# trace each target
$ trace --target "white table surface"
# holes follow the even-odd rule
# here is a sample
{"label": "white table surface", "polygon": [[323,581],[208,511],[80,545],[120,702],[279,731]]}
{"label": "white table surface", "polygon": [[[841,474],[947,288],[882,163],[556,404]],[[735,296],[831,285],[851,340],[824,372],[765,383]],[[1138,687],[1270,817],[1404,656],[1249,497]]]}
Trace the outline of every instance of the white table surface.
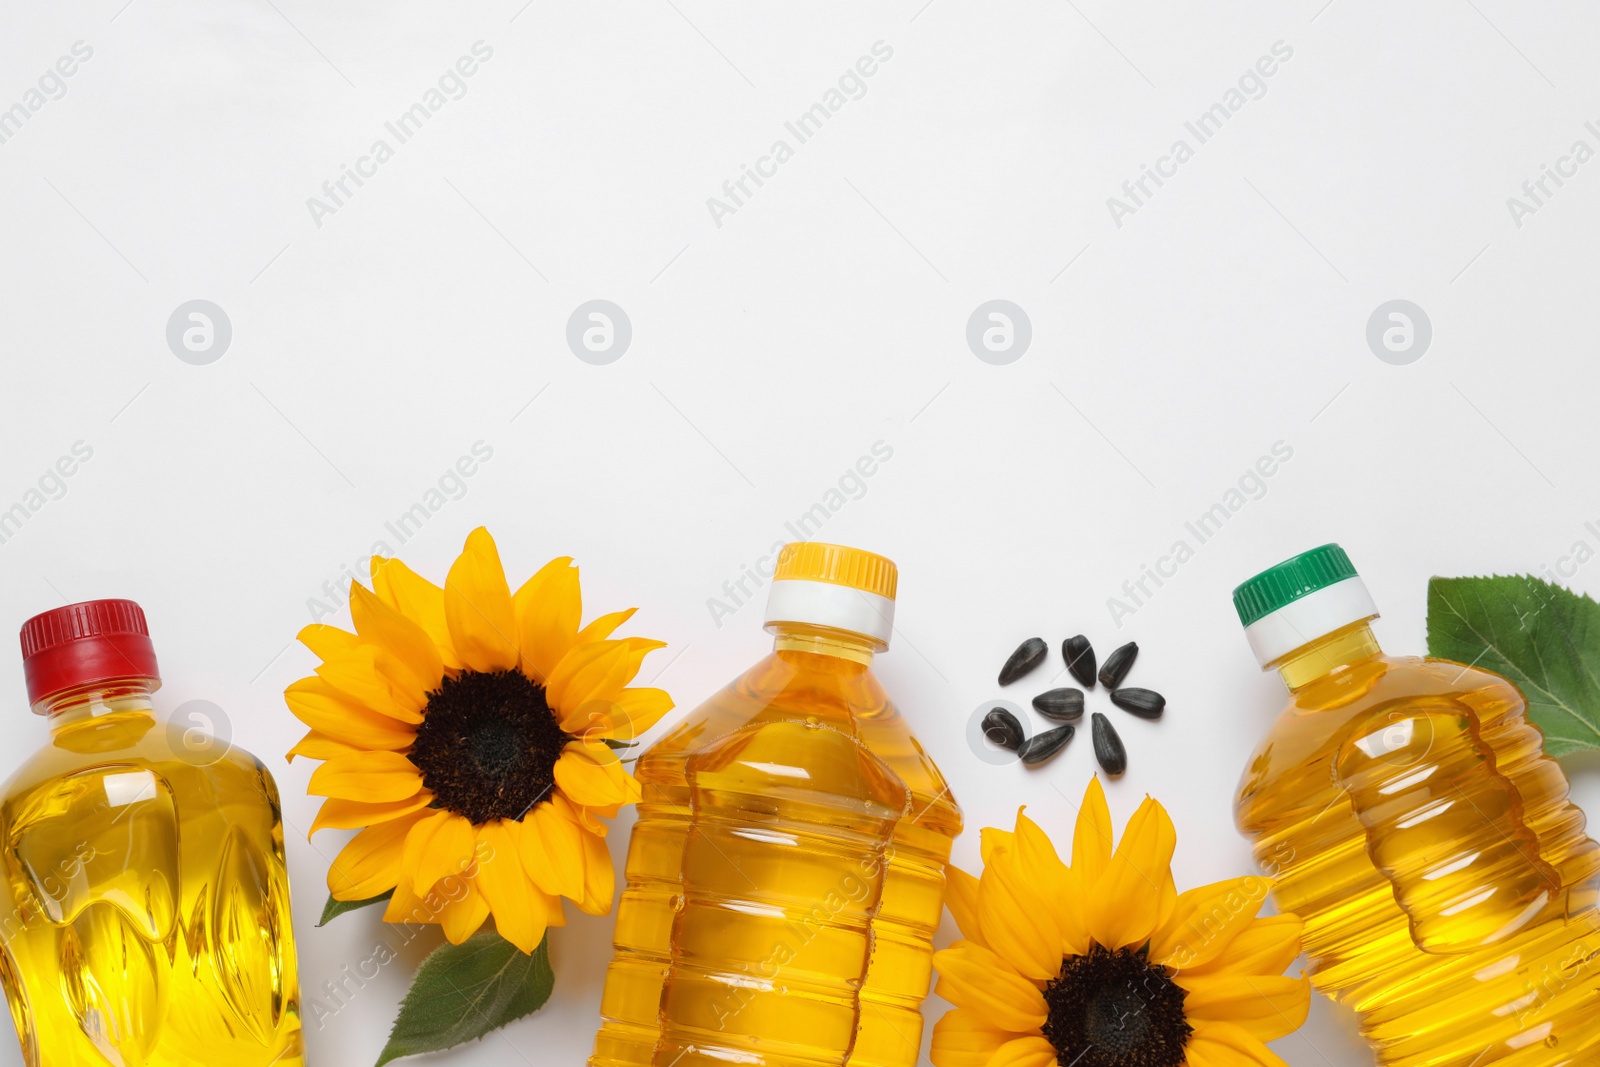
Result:
{"label": "white table surface", "polygon": [[[1119,716],[1132,767],[1109,791],[1119,823],[1148,791],[1168,803],[1179,828],[1178,878],[1186,886],[1248,871],[1229,805],[1244,758],[1281,702],[1279,682],[1257,674],[1228,603],[1231,586],[1260,567],[1328,539],[1346,544],[1385,612],[1379,634],[1391,651],[1421,651],[1428,575],[1539,570],[1600,535],[1594,460],[1594,246],[1600,222],[1600,162],[1588,162],[1526,212],[1506,202],[1583,140],[1600,149],[1596,11],[1586,5],[1336,0],[1280,5],[926,2],[760,5],[660,0],[622,4],[95,0],[0,8],[0,108],[39,103],[0,146],[5,417],[0,420],[0,510],[19,502],[78,441],[93,453],[0,547],[4,626],[68,600],[129,595],[147,609],[164,671],[161,711],[201,698],[224,708],[235,740],[270,762],[284,795],[306,993],[370,953],[380,932],[370,912],[314,930],[336,832],[307,844],[309,765],[281,760],[301,731],[279,696],[314,660],[290,639],[379,540],[437,579],[474,525],[488,524],[515,579],[557,553],[578,556],[592,607],[641,606],[633,631],[671,641],[645,668],[689,708],[766,651],[757,607],[714,620],[710,602],[881,441],[893,456],[842,498],[816,536],[886,552],[901,564],[900,637],[878,670],[953,783],[971,826],[1009,824],[1019,803],[1062,836],[1093,765],[1087,737],[1036,773],[981,763],[963,730],[1021,638],[1088,632],[1102,653],[1131,638],[1144,648],[1134,677],[1171,700],[1159,725]],[[418,1063],[580,1063],[595,1026],[610,920],[576,919],[552,938],[561,983],[549,1007],[483,1043]],[[374,1060],[409,974],[392,965],[307,1039],[314,1064]],[[1345,1015],[1319,1000],[1307,1028],[1277,1046],[1293,1067],[1370,1064]],[[1395,298],[1424,309],[1433,341],[1418,361],[1392,366],[1368,349],[1368,317]],[[608,366],[579,360],[565,342],[569,316],[595,298],[625,309],[632,343]],[[997,366],[968,349],[968,317],[996,298],[1024,309],[1033,336],[1018,360]],[[168,317],[195,298],[222,308],[233,334],[220,359],[189,363],[168,348]],[[493,454],[402,546],[386,530],[479,441]],[[1292,454],[1204,545],[1185,530],[1280,441]],[[479,42],[491,54],[404,144],[386,129]],[[786,129],[876,45],[891,52],[804,144]],[[0,658],[14,717],[0,771],[44,740],[13,653]],[[1204,143],[1188,128],[1276,46],[1284,58]],[[1116,618],[1108,602],[1184,538],[1197,551],[1133,611]],[[771,175],[729,212],[707,206],[746,165]],[[328,211],[322,185],[358,164],[371,174]],[[1177,172],[1132,201],[1121,190],[1146,165]],[[78,41],[93,55],[28,96]],[[969,832],[955,854],[972,868],[979,838]],[[1180,138],[1193,150],[1181,165],[1161,162]],[[1580,798],[1599,797],[1593,772],[1578,772]],[[381,137],[393,158],[361,163]],[[1593,563],[1567,577],[1593,590]],[[780,138],[792,157],[763,163]]]}

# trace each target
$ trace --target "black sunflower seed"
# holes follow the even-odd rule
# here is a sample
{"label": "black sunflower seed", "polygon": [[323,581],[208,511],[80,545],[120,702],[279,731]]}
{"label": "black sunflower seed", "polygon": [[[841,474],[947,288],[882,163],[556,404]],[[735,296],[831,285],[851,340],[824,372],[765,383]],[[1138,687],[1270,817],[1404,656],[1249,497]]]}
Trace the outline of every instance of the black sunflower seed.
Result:
{"label": "black sunflower seed", "polygon": [[1032,705],[1037,712],[1046,718],[1058,722],[1074,722],[1082,718],[1084,707],[1084,692],[1075,688],[1065,687],[1050,690],[1039,694],[1032,698]]}
{"label": "black sunflower seed", "polygon": [[1087,689],[1092,689],[1095,683],[1096,669],[1096,656],[1087,637],[1081,634],[1064,640],[1062,648],[1063,657],[1072,676]]}
{"label": "black sunflower seed", "polygon": [[1117,706],[1133,714],[1146,719],[1159,719],[1163,714],[1166,702],[1162,695],[1152,690],[1135,687],[1125,687],[1112,692],[1111,701]]}
{"label": "black sunflower seed", "polygon": [[1019,753],[1023,763],[1031,766],[1044,762],[1059,752],[1074,736],[1075,728],[1069,724],[1036,735],[1023,745]]}
{"label": "black sunflower seed", "polygon": [[1007,685],[1030,672],[1042,662],[1048,653],[1047,645],[1041,638],[1033,637],[1023,642],[1008,659],[999,674],[998,679],[1000,685]]}
{"label": "black sunflower seed", "polygon": [[1110,690],[1118,688],[1131,667],[1138,653],[1138,645],[1134,642],[1130,642],[1114,650],[1100,669],[1098,675],[1100,683]]}
{"label": "black sunflower seed", "polygon": [[991,709],[984,717],[982,724],[983,732],[989,741],[1003,748],[1017,752],[1027,740],[1026,730],[1020,722],[1008,709],[998,706]]}
{"label": "black sunflower seed", "polygon": [[1098,762],[1108,775],[1119,776],[1125,772],[1127,765],[1126,751],[1120,737],[1104,714],[1095,711],[1092,716],[1092,731],[1094,750]]}

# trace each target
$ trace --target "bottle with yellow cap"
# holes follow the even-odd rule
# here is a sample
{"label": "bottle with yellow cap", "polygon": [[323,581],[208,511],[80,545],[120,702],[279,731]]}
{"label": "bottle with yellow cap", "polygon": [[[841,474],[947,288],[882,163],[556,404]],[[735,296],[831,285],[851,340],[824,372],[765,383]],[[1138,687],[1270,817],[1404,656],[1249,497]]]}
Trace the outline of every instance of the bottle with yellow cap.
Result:
{"label": "bottle with yellow cap", "polygon": [[898,573],[889,559],[856,549],[812,542],[784,546],[770,586],[765,628],[775,636],[774,652],[710,699],[640,758],[634,772],[643,786],[616,923],[615,950],[601,1007],[603,1022],[589,1067],[822,1067],[912,1067],[918,1060],[922,1031],[920,1007],[930,980],[933,934],[940,920],[946,862],[962,819],[947,785],[869,669],[873,656],[889,646]]}

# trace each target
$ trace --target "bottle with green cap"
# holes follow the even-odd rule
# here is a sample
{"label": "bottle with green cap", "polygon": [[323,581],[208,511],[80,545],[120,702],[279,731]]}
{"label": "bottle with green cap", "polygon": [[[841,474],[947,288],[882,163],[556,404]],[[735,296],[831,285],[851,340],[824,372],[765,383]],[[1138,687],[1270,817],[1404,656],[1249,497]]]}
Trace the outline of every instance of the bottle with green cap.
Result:
{"label": "bottle with green cap", "polygon": [[1389,1067],[1571,1067],[1600,1064],[1600,849],[1586,834],[1584,814],[1569,801],[1569,783],[1526,718],[1526,698],[1508,679],[1477,668],[1440,659],[1384,655],[1370,627],[1378,609],[1345,552],[1332,543],[1288,559],[1246,581],[1234,591],[1234,603],[1258,663],[1281,674],[1290,700],[1245,770],[1236,804],[1237,823],[1254,844],[1257,861],[1273,878],[1277,908],[1305,920],[1303,947],[1318,989],[1355,1009],[1379,1063]]}

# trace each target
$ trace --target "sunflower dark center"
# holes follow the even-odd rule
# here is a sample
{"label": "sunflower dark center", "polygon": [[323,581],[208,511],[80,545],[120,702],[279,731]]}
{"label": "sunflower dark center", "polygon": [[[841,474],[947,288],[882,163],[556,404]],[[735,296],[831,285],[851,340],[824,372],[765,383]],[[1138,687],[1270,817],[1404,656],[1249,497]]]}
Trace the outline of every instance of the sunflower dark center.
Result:
{"label": "sunflower dark center", "polygon": [[422,773],[424,785],[435,795],[434,806],[450,810],[478,825],[496,819],[519,820],[536,804],[550,795],[554,785],[553,768],[570,736],[561,730],[547,702],[544,688],[514,669],[492,672],[467,671],[446,680],[430,695],[409,757]]}
{"label": "sunflower dark center", "polygon": [[1112,952],[1096,944],[1087,955],[1065,957],[1060,974],[1049,982],[1044,991],[1048,1014],[1042,1032],[1064,1062],[1083,1067],[1178,1067],[1184,1062],[1186,1041],[1192,1030],[1183,1012],[1184,991],[1171,980],[1166,968],[1151,963],[1144,952],[1124,948]]}

